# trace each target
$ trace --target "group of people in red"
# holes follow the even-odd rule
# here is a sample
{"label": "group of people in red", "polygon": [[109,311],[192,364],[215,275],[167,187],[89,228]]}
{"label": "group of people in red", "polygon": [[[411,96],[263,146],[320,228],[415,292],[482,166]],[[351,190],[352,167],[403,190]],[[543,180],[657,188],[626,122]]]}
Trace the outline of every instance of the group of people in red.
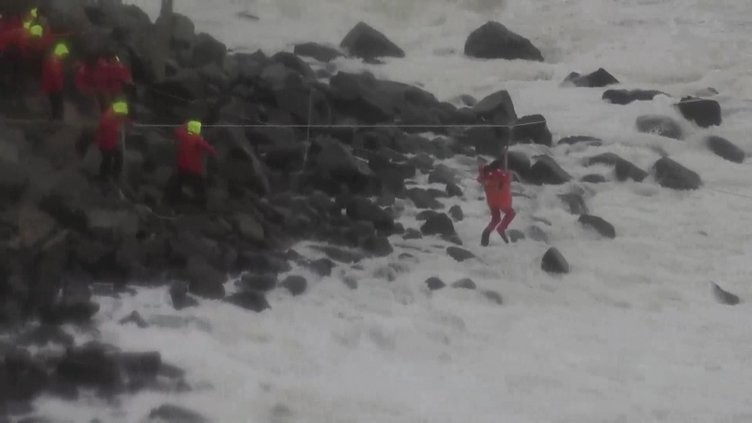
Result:
{"label": "group of people in red", "polygon": [[[64,93],[66,86],[66,59],[72,54],[62,36],[53,34],[47,22],[47,16],[42,8],[33,8],[22,16],[0,17],[0,53],[4,66],[10,67],[5,86],[24,89],[25,75],[31,75],[39,81],[39,89],[50,99],[50,118],[55,121],[64,121]],[[125,88],[133,83],[131,72],[111,49],[103,54],[90,55],[83,62],[75,65],[74,85],[79,94],[96,101],[100,113],[97,128],[93,140],[102,155],[98,174],[103,181],[112,181],[120,178],[123,165],[123,134],[126,126],[132,124],[128,103],[125,99]],[[174,137],[177,142],[176,173],[167,188],[168,198],[173,201],[181,200],[184,185],[188,185],[192,190],[197,203],[201,206],[206,206],[206,186],[203,174],[203,158],[205,154],[215,154],[215,150],[201,135],[202,123],[197,120],[190,120],[175,130]],[[85,154],[85,148],[79,152]]]}

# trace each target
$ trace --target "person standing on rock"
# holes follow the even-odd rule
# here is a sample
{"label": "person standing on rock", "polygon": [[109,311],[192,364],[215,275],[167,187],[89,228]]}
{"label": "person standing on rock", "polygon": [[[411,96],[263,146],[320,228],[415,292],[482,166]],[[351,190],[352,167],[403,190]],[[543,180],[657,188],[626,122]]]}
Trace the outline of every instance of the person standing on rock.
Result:
{"label": "person standing on rock", "polygon": [[202,123],[196,120],[192,120],[176,129],[175,136],[178,143],[177,150],[177,171],[171,182],[168,193],[170,201],[175,202],[182,200],[182,192],[184,185],[188,185],[192,190],[197,204],[202,208],[206,208],[207,204],[206,184],[203,174],[203,158],[205,154],[216,155],[216,151],[201,135]]}
{"label": "person standing on rock", "polygon": [[48,96],[50,102],[51,112],[51,120],[56,121],[62,120],[64,116],[64,103],[63,99],[64,77],[64,60],[69,54],[69,50],[64,43],[58,43],[51,54],[46,57],[42,65],[41,82],[42,91]]}
{"label": "person standing on rock", "polygon": [[124,125],[130,123],[128,103],[121,101],[117,101],[106,111],[100,117],[98,127],[95,136],[95,141],[101,153],[101,160],[99,174],[100,178],[105,181],[110,181],[119,177],[122,170],[123,160],[123,154],[120,143],[121,132]]}
{"label": "person standing on rock", "polygon": [[[512,206],[511,184],[512,180],[512,172],[508,170],[507,161],[508,153],[505,147],[504,154],[504,160],[496,160],[487,165],[483,159],[479,159],[479,174],[477,179],[484,187],[487,202],[491,215],[491,221],[482,234],[481,245],[488,246],[490,235],[495,229],[506,243],[509,243],[506,231],[516,214]],[[503,213],[503,220],[501,215]]]}

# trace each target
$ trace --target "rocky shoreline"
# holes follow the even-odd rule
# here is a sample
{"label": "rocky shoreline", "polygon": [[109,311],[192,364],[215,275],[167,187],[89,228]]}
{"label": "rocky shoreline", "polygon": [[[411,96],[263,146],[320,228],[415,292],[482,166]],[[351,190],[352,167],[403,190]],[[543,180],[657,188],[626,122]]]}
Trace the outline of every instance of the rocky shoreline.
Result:
{"label": "rocky shoreline", "polygon": [[[498,155],[507,142],[556,146],[543,115],[517,116],[511,96],[503,89],[477,101],[465,96],[463,105],[450,104],[417,87],[360,74],[333,72],[323,64],[346,54],[377,64],[380,57],[403,57],[405,52],[376,30],[361,22],[344,38],[340,48],[307,42],[273,55],[233,53],[208,34],[197,34],[189,18],[175,14],[165,65],[166,77],[156,78],[154,52],[147,41],[158,29],[140,9],[111,2],[101,7],[85,6],[85,1],[51,2],[58,10],[52,23],[58,29],[84,28],[74,40],[82,49],[99,49],[103,40],[115,44],[123,61],[132,67],[138,90],[131,99],[137,123],[175,125],[190,117],[201,116],[207,128],[206,137],[219,152],[208,164],[209,204],[206,211],[164,203],[163,192],[173,168],[174,148],[168,128],[135,127],[127,137],[124,179],[118,186],[102,185],[93,175],[99,158],[94,150],[79,158],[75,146],[92,135],[86,124],[24,127],[0,119],[0,174],[2,237],[0,323],[9,336],[0,342],[0,412],[27,412],[30,401],[42,392],[74,398],[79,389],[94,388],[104,396],[144,389],[187,390],[182,371],[162,362],[158,352],[128,353],[100,344],[78,345],[59,327],[64,324],[87,325],[100,308],[91,296],[106,291],[115,296],[137,286],[168,285],[175,309],[196,305],[195,297],[222,300],[256,312],[270,308],[264,294],[280,286],[298,296],[306,291],[307,279],[297,275],[280,276],[299,264],[322,276],[368,257],[386,257],[394,252],[389,237],[413,238],[438,236],[447,243],[446,253],[460,262],[472,258],[451,223],[461,218],[461,209],[445,211],[438,199],[464,196],[451,169],[435,162],[459,155]],[[647,171],[612,153],[592,157],[582,164],[614,166],[614,180],[642,181],[651,173],[659,184],[672,189],[696,189],[703,185],[699,175],[665,156]],[[464,51],[474,57],[543,60],[539,51],[527,40],[494,22],[471,33]],[[523,184],[563,184],[575,181],[550,155],[531,157],[517,151],[510,156],[510,166]],[[702,127],[721,124],[721,107],[711,99],[683,98],[676,107],[690,121]],[[612,224],[589,214],[582,195],[570,194],[561,200],[581,222],[609,239],[617,236]],[[639,131],[682,140],[681,127],[668,116],[643,116],[635,123]],[[605,87],[619,82],[604,69],[589,75],[572,74],[564,83],[580,87]],[[399,212],[391,207],[397,199],[406,199],[423,211],[420,228],[405,228],[399,221]],[[659,92],[615,90],[605,90],[603,100],[616,104],[652,100]],[[730,161],[743,162],[745,153],[726,139],[708,137],[708,148]],[[561,252],[552,247],[541,259],[541,269],[551,273],[568,273],[569,265]],[[290,248],[300,240],[318,241],[328,258],[311,261]],[[52,342],[66,347],[61,354],[30,354],[24,347]],[[410,187],[409,181],[422,173],[444,190]],[[585,136],[568,136],[557,143],[595,145],[602,141]],[[240,291],[228,296],[223,286],[229,277],[240,277]],[[582,184],[606,182],[602,175],[587,175]],[[431,290],[447,285],[436,277],[426,282]],[[472,281],[457,281],[453,287],[474,288]],[[510,235],[515,241],[527,236],[520,232]],[[502,303],[499,294],[486,293],[496,301]],[[129,322],[140,324],[137,314]]]}

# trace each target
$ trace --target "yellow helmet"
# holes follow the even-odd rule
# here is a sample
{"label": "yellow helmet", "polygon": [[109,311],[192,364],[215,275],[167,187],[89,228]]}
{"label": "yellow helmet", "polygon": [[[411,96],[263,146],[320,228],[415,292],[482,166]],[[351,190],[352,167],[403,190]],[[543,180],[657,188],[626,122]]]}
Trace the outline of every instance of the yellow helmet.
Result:
{"label": "yellow helmet", "polygon": [[53,53],[56,57],[61,58],[65,57],[65,56],[69,55],[70,52],[68,48],[65,44],[61,42],[56,45],[54,49]]}
{"label": "yellow helmet", "polygon": [[34,7],[36,8],[32,8],[29,12],[29,15],[34,18],[38,18],[38,8]]}
{"label": "yellow helmet", "polygon": [[202,125],[201,121],[196,120],[192,120],[187,122],[186,126],[188,134],[198,135],[201,133]]}
{"label": "yellow helmet", "polygon": [[40,25],[32,25],[29,30],[30,35],[35,38],[40,38],[43,36],[44,30],[42,26]]}
{"label": "yellow helmet", "polygon": [[128,104],[124,101],[118,101],[114,103],[113,102],[112,109],[115,114],[122,115],[128,115],[129,113],[129,109]]}

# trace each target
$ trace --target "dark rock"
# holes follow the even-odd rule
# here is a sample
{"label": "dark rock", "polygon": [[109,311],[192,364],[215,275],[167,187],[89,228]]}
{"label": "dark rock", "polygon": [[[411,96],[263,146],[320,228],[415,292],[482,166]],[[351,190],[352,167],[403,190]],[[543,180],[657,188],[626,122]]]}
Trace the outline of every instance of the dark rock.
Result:
{"label": "dark rock", "polygon": [[157,352],[141,352],[135,353],[130,352],[126,353],[116,353],[115,358],[121,374],[125,376],[124,384],[132,391],[142,389],[153,383],[161,369],[162,365],[161,353]]}
{"label": "dark rock", "polygon": [[545,254],[542,259],[541,267],[545,272],[552,273],[564,274],[570,272],[570,267],[568,263],[562,254],[557,249],[552,247]]}
{"label": "dark rock", "polygon": [[616,237],[616,234],[614,226],[605,220],[599,217],[591,215],[582,214],[578,220],[578,222],[587,227],[589,227],[597,231],[601,236],[613,239]]}
{"label": "dark rock", "polygon": [[417,208],[424,209],[439,209],[443,207],[430,192],[424,189],[418,188],[407,189],[406,196],[412,201]]}
{"label": "dark rock", "polygon": [[691,97],[684,97],[676,106],[686,119],[695,123],[699,126],[704,128],[721,125],[722,121],[722,116],[720,104],[714,100]]}
{"label": "dark rock", "polygon": [[283,65],[287,68],[297,73],[305,79],[315,79],[315,74],[309,65],[295,54],[287,52],[278,52],[270,58],[272,62],[279,63]]}
{"label": "dark rock", "polygon": [[447,248],[446,253],[458,262],[462,262],[477,257],[472,253],[464,249],[457,247],[452,246]]}
{"label": "dark rock", "polygon": [[581,178],[582,183],[583,182],[590,183],[603,183],[607,182],[607,180],[605,176],[598,174],[589,174]]}
{"label": "dark rock", "polygon": [[708,136],[705,141],[706,144],[713,153],[727,160],[737,163],[743,163],[746,157],[746,153],[736,145],[724,138],[716,136]]}
{"label": "dark rock", "polygon": [[590,158],[584,163],[588,166],[595,164],[601,164],[615,166],[615,173],[618,180],[623,182],[628,179],[638,182],[642,182],[649,174],[632,163],[622,158],[614,153],[604,153]]}
{"label": "dark rock", "polygon": [[145,328],[149,327],[148,323],[144,319],[137,311],[133,311],[132,313],[119,321],[120,325],[125,325],[130,323],[134,324],[140,328]]}
{"label": "dark rock", "polygon": [[243,270],[246,270],[261,274],[266,273],[271,273],[275,274],[290,271],[291,267],[289,263],[277,256],[272,254],[255,253],[249,252],[241,252],[238,258],[238,267]]}
{"label": "dark rock", "polygon": [[588,213],[588,209],[584,199],[581,195],[574,193],[568,193],[566,194],[559,195],[559,198],[567,205],[568,211],[572,214],[576,215],[580,215]]}
{"label": "dark rock", "polygon": [[462,221],[464,218],[464,214],[462,209],[459,205],[455,205],[450,208],[448,212],[449,216],[451,216],[454,221]]}
{"label": "dark rock", "polygon": [[315,273],[320,276],[324,277],[331,276],[332,271],[337,265],[331,260],[326,258],[322,258],[313,261],[308,264],[308,268]]}
{"label": "dark rock", "polygon": [[211,63],[215,63],[221,65],[227,53],[227,49],[225,45],[218,41],[210,35],[205,33],[201,33],[196,38],[193,53],[193,61],[196,66],[203,66]]}
{"label": "dark rock", "polygon": [[548,243],[548,236],[544,230],[537,226],[534,225],[529,227],[527,232],[529,237],[534,241]]}
{"label": "dark rock", "polygon": [[107,346],[96,344],[90,344],[85,346],[69,349],[59,362],[56,369],[56,375],[58,379],[69,385],[96,388],[111,392],[119,388],[125,382],[112,352]]}
{"label": "dark rock", "polygon": [[212,267],[203,257],[194,257],[189,261],[185,270],[185,277],[189,283],[189,291],[198,296],[210,299],[218,299],[223,298],[225,293],[223,285],[227,278],[225,274]]}
{"label": "dark rock", "polygon": [[387,237],[373,235],[366,238],[362,244],[363,250],[375,256],[380,257],[384,257],[389,255],[394,251]]}
{"label": "dark rock", "polygon": [[429,289],[429,290],[434,291],[439,290],[445,287],[446,285],[440,278],[436,277],[429,277],[425,282],[425,283]]}
{"label": "dark rock", "polygon": [[358,283],[357,279],[351,276],[346,276],[343,279],[343,283],[350,289],[355,291],[358,287]]}
{"label": "dark rock", "polygon": [[464,194],[461,188],[457,185],[453,183],[450,183],[446,185],[446,194],[450,197],[462,197]]}
{"label": "dark rock", "polygon": [[578,73],[574,72],[567,76],[568,77],[564,80],[564,84],[571,84],[577,87],[603,87],[614,84],[618,84],[619,82],[616,78],[603,68],[599,68],[599,69],[587,75],[582,75]]}
{"label": "dark rock", "polygon": [[469,278],[465,278],[457,281],[452,284],[453,289],[454,288],[461,289],[476,290],[477,286],[473,280]]}
{"label": "dark rock", "polygon": [[283,280],[280,284],[280,286],[287,289],[292,295],[297,296],[302,294],[306,291],[307,287],[307,281],[305,277],[297,275],[290,275]]}
{"label": "dark rock", "polygon": [[503,300],[502,296],[498,292],[490,290],[483,290],[485,291],[481,291],[482,295],[486,298],[495,303],[499,305],[503,305]]}
{"label": "dark rock", "polygon": [[555,162],[554,159],[548,156],[541,156],[530,169],[529,180],[534,183],[539,185],[548,184],[556,185],[563,184],[571,180],[573,178]]}
{"label": "dark rock", "polygon": [[198,413],[178,406],[168,404],[164,404],[159,407],[152,410],[149,414],[148,418],[152,420],[157,419],[161,422],[166,423],[209,423],[209,420]]}
{"label": "dark rock", "polygon": [[198,305],[197,301],[188,295],[189,286],[186,282],[178,281],[172,284],[169,291],[171,298],[173,306],[176,310],[182,310],[182,309]]}
{"label": "dark rock", "polygon": [[683,132],[680,126],[671,118],[667,116],[657,115],[645,115],[637,118],[636,125],[638,131],[645,133],[649,133],[670,138],[679,140],[683,139]]}
{"label": "dark rock", "polygon": [[601,139],[589,136],[569,136],[561,139],[557,144],[562,144],[573,145],[582,143],[587,144],[593,146],[599,146],[603,144],[603,142]]}
{"label": "dark rock", "polygon": [[405,57],[404,51],[391,41],[383,34],[363,22],[359,22],[345,37],[339,45],[352,56],[367,59],[373,59],[381,57]]}
{"label": "dark rock", "polygon": [[262,243],[265,239],[265,232],[263,227],[254,216],[244,213],[236,213],[233,217],[233,224],[238,234],[247,240],[256,243]]}
{"label": "dark rock", "polygon": [[243,291],[231,295],[225,298],[224,301],[247,310],[253,311],[258,313],[271,308],[263,292],[255,291]]}
{"label": "dark rock", "polygon": [[601,98],[613,104],[622,105],[626,105],[636,101],[651,101],[658,95],[666,95],[665,93],[653,90],[627,90],[622,89],[618,90],[606,90]]}
{"label": "dark rock", "polygon": [[375,175],[366,162],[357,158],[340,143],[334,139],[320,137],[313,141],[309,154],[309,164],[316,169],[317,174],[323,174],[326,179],[322,180],[321,185],[316,187],[330,194],[336,194],[331,181],[335,181],[334,187],[339,188],[339,184],[345,184],[352,193],[368,192],[372,186]]}
{"label": "dark rock", "polygon": [[43,347],[49,344],[59,344],[66,347],[72,347],[74,344],[74,337],[66,332],[58,326],[42,324],[42,325],[24,332],[20,334],[15,340],[16,344],[20,346],[32,346]]}
{"label": "dark rock", "polygon": [[737,305],[741,303],[740,298],[736,295],[724,290],[719,286],[715,283],[712,283],[713,294],[717,301],[722,304],[727,305]]}
{"label": "dark rock", "polygon": [[423,235],[436,235],[451,236],[457,234],[451,219],[445,213],[436,213],[430,216],[429,216],[425,223],[420,228]]}
{"label": "dark rock", "polygon": [[[215,147],[217,151],[218,172],[232,184],[250,188],[262,195],[270,193],[270,184],[264,168],[253,149],[246,134],[242,128],[218,128],[208,135],[209,139],[215,140]],[[275,138],[272,142],[275,148],[280,148],[283,143],[279,138]],[[277,130],[277,136],[282,137]]]}
{"label": "dark rock", "polygon": [[548,146],[552,146],[552,135],[547,126],[546,119],[540,114],[524,116],[523,115],[515,124],[513,132],[515,142],[540,144]]}
{"label": "dark rock", "polygon": [[240,285],[247,291],[253,291],[266,292],[276,288],[278,280],[276,274],[266,273],[268,274],[247,274],[243,275],[240,281]]}
{"label": "dark rock", "polygon": [[667,157],[659,159],[655,164],[653,168],[657,182],[664,187],[679,190],[692,190],[697,189],[703,184],[699,175]]}
{"label": "dark rock", "polygon": [[485,24],[471,33],[467,39],[465,44],[464,51],[465,55],[472,57],[488,59],[495,59],[499,58],[511,60],[518,59],[537,61],[544,61],[543,57],[540,51],[527,39],[509,30],[502,24],[494,21],[490,21]]}
{"label": "dark rock", "polygon": [[441,164],[436,166],[429,176],[429,183],[436,183],[445,184],[456,183],[456,177],[455,173],[452,169],[445,165]]}
{"label": "dark rock", "polygon": [[351,249],[346,249],[328,246],[318,248],[324,252],[327,256],[336,262],[344,263],[349,264],[360,262],[364,257],[362,253]]}
{"label": "dark rock", "polygon": [[507,233],[509,238],[512,243],[514,243],[520,240],[524,240],[525,238],[525,234],[518,230],[509,230]]}
{"label": "dark rock", "polygon": [[0,195],[4,200],[0,204],[0,208],[4,208],[10,203],[14,203],[20,200],[27,188],[29,181],[26,170],[20,165],[0,158]]}
{"label": "dark rock", "polygon": [[394,220],[391,215],[365,197],[353,197],[347,206],[347,216],[354,220],[361,220],[373,223],[376,229],[384,232],[391,233],[394,229]]}
{"label": "dark rock", "polygon": [[412,228],[408,228],[403,236],[403,240],[422,239],[422,233],[418,230]]}
{"label": "dark rock", "polygon": [[[501,90],[490,95],[484,98],[473,107],[473,112],[479,117],[489,122],[500,124],[507,124],[514,123],[517,119],[517,115],[511,98],[507,90]],[[478,129],[489,129],[487,128],[475,128]],[[475,138],[471,136],[470,139]]]}
{"label": "dark rock", "polygon": [[311,57],[321,62],[329,62],[344,55],[340,51],[333,47],[310,42],[307,43],[295,44],[293,53],[299,56]]}
{"label": "dark rock", "polygon": [[30,354],[23,350],[14,350],[2,355],[4,356],[0,361],[0,404],[0,411],[4,408],[6,401],[28,401],[33,399],[47,387],[50,378],[44,364],[36,359],[32,358]]}

